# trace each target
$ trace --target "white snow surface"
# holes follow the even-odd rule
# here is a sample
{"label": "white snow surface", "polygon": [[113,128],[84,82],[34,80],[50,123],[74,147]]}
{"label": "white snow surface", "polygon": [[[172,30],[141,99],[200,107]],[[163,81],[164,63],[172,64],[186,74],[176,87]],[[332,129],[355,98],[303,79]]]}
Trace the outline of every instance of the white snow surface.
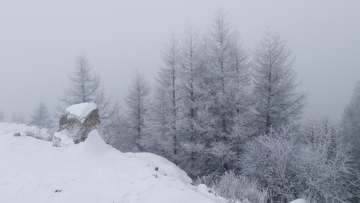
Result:
{"label": "white snow surface", "polygon": [[52,140],[52,136],[48,131],[48,129],[42,128],[36,126],[32,126],[25,124],[4,123],[0,123],[0,135],[2,134],[6,134],[10,133],[14,134],[15,133],[20,133],[21,136],[32,136],[38,139],[40,139],[50,141]]}
{"label": "white snow surface", "polygon": [[67,130],[64,130],[60,132],[55,132],[54,134],[54,138],[60,138],[61,142],[60,146],[58,147],[66,148],[70,145],[73,145],[74,143],[73,139],[68,136],[67,134],[68,134]]}
{"label": "white snow surface", "polygon": [[14,132],[23,131],[26,126],[17,124],[0,125],[0,202],[14,203],[27,202],[48,203],[55,202],[78,203],[89,202],[124,203],[192,203],[213,203],[217,202],[222,203],[226,202],[225,198],[217,197],[210,193],[204,184],[197,187],[190,184],[191,180],[186,173],[164,158],[148,153],[123,153],[104,143],[96,130],[91,132],[87,140],[76,145],[70,145],[66,148],[52,147],[52,143],[26,136],[14,137]]}
{"label": "white snow surface", "polygon": [[294,200],[288,203],[307,203],[309,202],[303,199],[297,199],[295,200]]}
{"label": "white snow surface", "polygon": [[95,103],[91,102],[89,103],[82,103],[73,105],[66,108],[65,113],[71,114],[72,115],[76,117],[82,122],[83,122],[87,115],[92,111],[96,109],[97,109],[97,105]]}

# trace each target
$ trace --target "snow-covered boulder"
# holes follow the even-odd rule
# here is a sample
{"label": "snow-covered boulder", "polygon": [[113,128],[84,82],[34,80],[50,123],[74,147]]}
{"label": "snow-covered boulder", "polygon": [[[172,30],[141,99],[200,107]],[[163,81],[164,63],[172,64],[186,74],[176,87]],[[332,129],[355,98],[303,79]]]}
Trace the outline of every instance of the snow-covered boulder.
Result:
{"label": "snow-covered boulder", "polygon": [[105,143],[109,144],[108,137],[100,121],[99,111],[95,103],[82,103],[70,106],[65,110],[59,121],[59,130],[54,134],[53,143],[54,146],[66,146],[70,144],[78,144],[79,142],[83,142],[88,138],[88,134],[93,130],[96,129]]}

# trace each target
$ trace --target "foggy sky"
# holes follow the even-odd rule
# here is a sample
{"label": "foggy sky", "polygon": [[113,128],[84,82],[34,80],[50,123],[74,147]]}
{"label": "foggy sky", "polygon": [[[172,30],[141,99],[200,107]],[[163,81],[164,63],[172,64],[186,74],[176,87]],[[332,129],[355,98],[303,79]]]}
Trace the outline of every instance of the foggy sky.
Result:
{"label": "foggy sky", "polygon": [[21,1],[15,0],[0,0],[0,107],[9,121],[14,113],[21,112],[29,121],[29,115],[33,113],[39,101],[45,102],[51,112],[58,103],[58,98],[63,95],[63,89],[67,87],[69,75],[74,67],[74,60],[82,51],[86,52],[93,69],[100,74],[108,94],[115,100],[122,101],[135,68],[146,74],[148,80],[152,81],[162,63],[160,50],[173,34],[178,37],[182,36],[186,24],[190,23],[201,32],[205,32],[209,29],[216,12],[220,8],[227,13],[227,21],[239,31],[245,48],[251,53],[255,44],[260,41],[264,30],[268,27],[275,30],[286,40],[296,59],[295,67],[298,77],[302,82],[300,91],[308,91],[307,106],[304,114],[304,118],[329,116],[339,119],[352,94],[354,86],[360,78],[360,1],[351,0],[337,1],[328,0],[268,1],[241,0],[235,1],[201,0],[184,0],[180,1],[158,0],[135,1],[89,0],[60,1],[42,0]]}

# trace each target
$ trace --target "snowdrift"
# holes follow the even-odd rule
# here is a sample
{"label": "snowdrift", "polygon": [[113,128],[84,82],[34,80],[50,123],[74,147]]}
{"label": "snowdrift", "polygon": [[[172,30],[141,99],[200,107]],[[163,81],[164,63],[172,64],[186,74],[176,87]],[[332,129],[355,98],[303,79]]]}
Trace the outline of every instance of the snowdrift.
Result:
{"label": "snowdrift", "polygon": [[28,136],[47,141],[51,141],[53,136],[49,131],[48,129],[42,128],[35,126],[30,126],[25,124],[5,123],[0,123],[0,135],[4,134],[13,133],[18,133],[22,136]]}
{"label": "snowdrift", "polygon": [[194,202],[199,203],[226,202],[224,198],[213,196],[204,185],[197,187],[190,184],[191,180],[186,173],[164,158],[148,153],[122,153],[104,143],[95,129],[84,142],[64,148],[52,147],[52,143],[26,136],[21,133],[21,137],[15,137],[13,133],[26,131],[26,125],[12,124],[0,124],[0,202],[12,203],[17,202],[33,202],[42,203],[56,202],[79,203],[85,202],[128,203],[167,203]]}

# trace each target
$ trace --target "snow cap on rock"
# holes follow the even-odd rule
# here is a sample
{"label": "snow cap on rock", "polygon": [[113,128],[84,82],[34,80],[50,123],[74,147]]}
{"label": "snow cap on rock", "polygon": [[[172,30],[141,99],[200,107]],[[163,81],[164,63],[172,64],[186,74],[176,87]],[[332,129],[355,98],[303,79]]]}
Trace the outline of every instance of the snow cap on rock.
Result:
{"label": "snow cap on rock", "polygon": [[97,105],[95,103],[91,102],[89,103],[82,103],[73,105],[66,108],[65,113],[66,114],[75,116],[76,118],[82,122],[84,122],[85,119],[92,111],[97,109]]}

